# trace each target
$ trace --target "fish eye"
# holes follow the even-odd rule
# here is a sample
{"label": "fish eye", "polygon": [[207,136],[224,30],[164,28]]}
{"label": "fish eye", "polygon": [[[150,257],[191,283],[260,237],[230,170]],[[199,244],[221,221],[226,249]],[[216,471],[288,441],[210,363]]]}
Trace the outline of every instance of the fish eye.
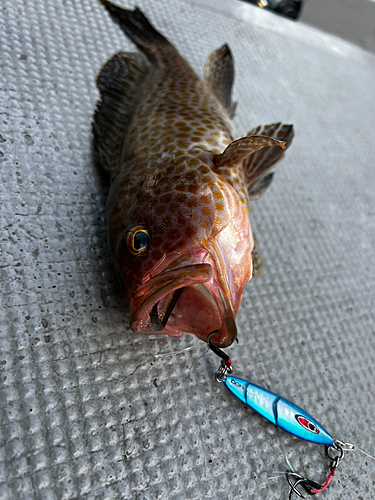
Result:
{"label": "fish eye", "polygon": [[127,249],[134,255],[139,255],[146,251],[150,244],[151,240],[148,230],[143,226],[138,225],[130,229],[127,235],[126,240]]}

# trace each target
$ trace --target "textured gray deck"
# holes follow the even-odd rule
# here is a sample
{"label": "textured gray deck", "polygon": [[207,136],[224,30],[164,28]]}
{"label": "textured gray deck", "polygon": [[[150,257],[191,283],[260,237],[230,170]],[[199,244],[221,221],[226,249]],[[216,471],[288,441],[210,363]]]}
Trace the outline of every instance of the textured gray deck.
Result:
{"label": "textured gray deck", "polygon": [[[96,0],[53,0],[39,1],[5,0],[0,8],[1,81],[0,108],[0,279],[1,283],[0,336],[0,499],[243,499],[286,499],[289,490],[284,479],[273,479],[286,468],[283,450],[298,469],[321,480],[328,465],[323,448],[298,441],[269,424],[229,395],[212,377],[218,362],[213,354],[206,355],[187,376],[186,369],[202,352],[202,348],[171,358],[153,361],[152,355],[191,345],[194,339],[187,335],[181,340],[137,335],[128,330],[128,317],[121,291],[116,281],[106,244],[105,205],[106,192],[93,165],[91,150],[91,119],[97,97],[94,79],[100,67],[115,51],[132,47]],[[242,376],[294,400],[322,422],[333,434],[375,454],[374,418],[375,186],[374,164],[375,148],[375,57],[328,35],[240,3],[206,1],[200,4],[177,0],[138,0],[138,5],[175,45],[199,73],[207,53],[227,41],[234,53],[237,73],[234,95],[239,104],[235,122],[240,136],[255,125],[282,120],[295,124],[296,138],[266,197],[253,205],[252,220],[264,264],[263,274],[246,287],[238,321],[240,345],[230,350],[237,376]],[[369,499],[374,491],[375,462],[354,451],[344,462],[324,499]]]}

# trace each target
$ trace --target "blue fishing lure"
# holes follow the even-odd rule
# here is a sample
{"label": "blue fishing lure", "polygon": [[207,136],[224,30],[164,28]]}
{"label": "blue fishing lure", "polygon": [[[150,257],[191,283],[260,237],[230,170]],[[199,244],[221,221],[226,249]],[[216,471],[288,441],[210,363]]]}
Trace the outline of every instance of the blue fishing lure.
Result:
{"label": "blue fishing lure", "polygon": [[330,446],[334,445],[334,440],[330,434],[312,417],[308,413],[289,401],[266,389],[241,379],[227,375],[223,381],[227,388],[238,398],[244,403],[253,409],[276,426],[304,440],[319,444]]}
{"label": "blue fishing lure", "polygon": [[305,411],[290,401],[268,390],[250,382],[230,375],[232,371],[232,364],[228,355],[210,342],[210,338],[217,332],[212,332],[208,337],[208,347],[222,359],[221,365],[216,374],[216,380],[224,385],[239,399],[257,412],[276,426],[301,439],[326,446],[326,450],[328,457],[332,462],[328,476],[323,484],[311,480],[291,470],[286,472],[286,476],[290,489],[289,500],[291,499],[294,493],[300,497],[305,498],[296,487],[302,487],[310,496],[325,490],[329,485],[333,478],[339,462],[344,458],[344,452],[353,449],[353,445],[336,440],[326,431],[322,425]]}

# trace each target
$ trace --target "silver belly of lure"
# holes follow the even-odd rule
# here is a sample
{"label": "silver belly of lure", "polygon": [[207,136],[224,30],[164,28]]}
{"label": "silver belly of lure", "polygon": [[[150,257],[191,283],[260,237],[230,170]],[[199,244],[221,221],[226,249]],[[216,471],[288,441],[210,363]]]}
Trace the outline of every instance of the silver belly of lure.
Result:
{"label": "silver belly of lure", "polygon": [[314,495],[323,491],[328,487],[332,480],[339,464],[343,460],[346,451],[354,450],[354,445],[334,439],[328,431],[316,420],[304,410],[286,399],[266,389],[245,380],[232,376],[232,362],[226,353],[211,343],[210,339],[217,332],[212,332],[208,337],[208,347],[221,358],[221,364],[215,375],[216,381],[225,385],[237,398],[257,412],[276,426],[303,440],[318,444],[325,445],[327,455],[331,462],[330,470],[324,483],[321,484],[297,473],[293,469],[286,471],[285,475],[290,487],[289,500],[296,494],[301,498],[305,498],[300,490],[302,489],[309,495]]}

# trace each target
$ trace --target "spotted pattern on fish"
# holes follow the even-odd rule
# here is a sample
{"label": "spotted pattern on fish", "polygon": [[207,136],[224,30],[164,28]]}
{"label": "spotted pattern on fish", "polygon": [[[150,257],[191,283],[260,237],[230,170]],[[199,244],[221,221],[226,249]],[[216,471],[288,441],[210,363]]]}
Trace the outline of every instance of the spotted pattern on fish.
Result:
{"label": "spotted pattern on fish", "polygon": [[[183,331],[191,332],[203,340],[213,331],[219,332],[211,340],[217,345],[228,346],[237,335],[234,318],[238,311],[244,286],[251,277],[251,253],[253,241],[249,218],[249,180],[252,176],[244,167],[246,160],[255,156],[260,148],[271,146],[275,148],[285,147],[283,131],[277,141],[271,137],[253,136],[235,140],[236,134],[231,118],[235,107],[231,100],[233,64],[230,48],[226,45],[209,55],[205,67],[202,81],[171,44],[153,27],[139,10],[129,11],[115,6],[106,0],[100,0],[113,18],[145,55],[118,52],[104,67],[98,79],[101,100],[94,118],[94,148],[97,158],[111,176],[111,185],[107,205],[109,246],[116,270],[125,288],[132,316],[131,323],[132,330],[150,333],[158,332],[180,337]],[[143,238],[150,239],[138,255],[136,250],[129,251],[129,234],[137,227],[142,228]],[[256,197],[266,188],[264,182],[251,192]],[[262,173],[262,158],[251,167]],[[178,299],[173,293],[180,289]],[[168,309],[170,316],[163,318]],[[267,159],[267,169],[272,158]]]}

